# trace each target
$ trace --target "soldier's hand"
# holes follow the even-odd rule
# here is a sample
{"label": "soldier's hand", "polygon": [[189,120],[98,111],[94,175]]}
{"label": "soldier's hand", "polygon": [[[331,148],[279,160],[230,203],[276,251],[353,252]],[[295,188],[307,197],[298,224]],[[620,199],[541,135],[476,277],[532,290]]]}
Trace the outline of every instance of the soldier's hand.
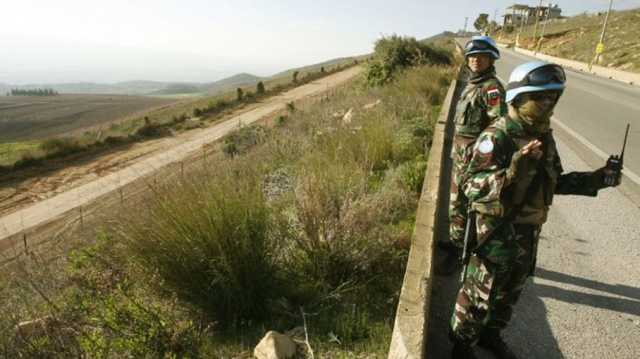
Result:
{"label": "soldier's hand", "polygon": [[533,140],[513,154],[510,165],[507,171],[507,177],[512,182],[519,182],[530,176],[530,170],[541,157],[542,155],[542,142],[538,140]]}
{"label": "soldier's hand", "polygon": [[538,140],[533,140],[523,147],[520,151],[522,155],[529,156],[537,160],[541,158],[543,154],[542,149],[542,142]]}
{"label": "soldier's hand", "polygon": [[622,166],[611,166],[608,162],[607,165],[599,170],[602,180],[603,187],[616,187],[621,184],[622,170]]}

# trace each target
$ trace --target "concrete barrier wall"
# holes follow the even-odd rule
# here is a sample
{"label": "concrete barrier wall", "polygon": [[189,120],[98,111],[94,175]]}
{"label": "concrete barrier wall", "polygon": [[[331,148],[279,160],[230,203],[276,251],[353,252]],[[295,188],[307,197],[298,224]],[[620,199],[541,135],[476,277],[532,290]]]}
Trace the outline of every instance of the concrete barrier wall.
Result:
{"label": "concrete barrier wall", "polygon": [[459,91],[459,81],[454,81],[450,87],[434,131],[433,140],[428,159],[428,165],[422,192],[417,211],[415,227],[404,279],[399,299],[388,359],[423,359],[426,352],[426,343],[433,274],[434,246],[437,239],[438,228],[445,222],[441,218],[446,218],[447,212],[446,200],[449,192],[450,174],[450,162],[449,158],[453,128],[453,115]]}
{"label": "concrete barrier wall", "polygon": [[[555,63],[574,70],[595,75],[601,77],[612,79],[633,85],[640,86],[640,74],[623,71],[600,66],[594,65],[589,71],[589,64],[582,62],[556,57],[540,53],[535,53],[532,51],[516,47],[511,48],[516,52],[537,58],[541,60]],[[509,47],[505,44],[498,44],[502,47]]]}

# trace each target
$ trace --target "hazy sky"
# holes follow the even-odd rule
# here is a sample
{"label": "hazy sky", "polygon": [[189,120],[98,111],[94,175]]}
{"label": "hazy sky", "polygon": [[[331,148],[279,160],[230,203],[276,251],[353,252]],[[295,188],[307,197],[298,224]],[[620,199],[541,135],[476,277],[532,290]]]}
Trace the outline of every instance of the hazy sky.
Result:
{"label": "hazy sky", "polygon": [[[512,1],[347,0],[238,0],[234,1],[218,0],[100,0],[21,0],[4,2],[0,14],[0,82],[15,84],[65,82],[112,82],[141,79],[165,81],[211,81],[240,72],[268,75],[291,67],[305,65],[337,57],[368,53],[377,37],[394,33],[422,38],[447,30],[456,30],[464,26],[464,16],[470,16],[470,23],[481,11],[492,15],[497,8],[499,17]],[[587,11],[607,10],[608,0],[559,0],[552,3],[559,3],[565,16]],[[640,0],[614,0],[614,9],[640,7]],[[520,0],[519,3],[535,5],[539,0]]]}

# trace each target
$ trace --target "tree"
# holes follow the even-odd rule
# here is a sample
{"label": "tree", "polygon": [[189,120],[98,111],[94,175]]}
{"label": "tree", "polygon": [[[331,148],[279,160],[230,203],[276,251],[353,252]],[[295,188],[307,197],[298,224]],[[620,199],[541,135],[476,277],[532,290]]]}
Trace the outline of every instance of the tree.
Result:
{"label": "tree", "polygon": [[499,25],[494,21],[490,21],[489,25],[489,31],[493,33],[499,30]]}
{"label": "tree", "polygon": [[244,97],[244,90],[243,92],[242,88],[237,88],[237,101],[242,101]]}
{"label": "tree", "polygon": [[293,83],[297,83],[298,81],[298,79],[299,71],[295,71],[292,76],[293,78]]}
{"label": "tree", "polygon": [[265,87],[263,82],[261,81],[257,83],[256,89],[256,93],[259,95],[264,94],[265,92]]}
{"label": "tree", "polygon": [[479,31],[483,31],[488,26],[489,22],[488,17],[489,19],[489,14],[481,13],[475,21],[474,23],[474,27]]}
{"label": "tree", "polygon": [[323,67],[325,66],[321,67],[320,71],[321,73],[325,73],[325,68]]}

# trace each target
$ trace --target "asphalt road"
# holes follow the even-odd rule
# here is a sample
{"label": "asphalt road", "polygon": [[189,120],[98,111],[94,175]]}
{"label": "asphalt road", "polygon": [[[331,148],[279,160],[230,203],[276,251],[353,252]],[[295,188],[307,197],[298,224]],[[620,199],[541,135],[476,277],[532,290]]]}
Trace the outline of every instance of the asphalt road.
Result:
{"label": "asphalt road", "polygon": [[[623,185],[615,189],[602,190],[597,198],[570,196],[556,196],[548,221],[543,228],[539,249],[536,276],[528,281],[527,286],[515,310],[512,322],[505,332],[506,340],[521,358],[555,359],[560,358],[598,358],[631,359],[640,358],[640,220],[640,191],[629,177],[625,177]],[[632,117],[639,114],[640,90],[611,80],[601,79],[569,71],[567,89],[558,106],[553,127],[565,171],[590,171],[605,163],[597,151],[618,152],[625,124],[631,122],[633,131],[631,135],[625,164],[636,173],[640,172],[640,119]],[[428,346],[428,358],[447,358],[449,349],[446,333],[455,294],[458,288],[457,276],[435,278],[434,285]],[[503,60],[496,66],[500,77],[506,80],[510,71],[518,64],[532,59],[503,49]],[[478,348],[479,358],[493,358],[488,353]]]}
{"label": "asphalt road", "polygon": [[[588,146],[593,146],[590,150],[601,157],[620,153],[626,125],[630,122],[631,126],[625,157],[625,168],[632,172],[631,179],[640,185],[640,86],[634,86],[613,80],[606,79],[566,69],[567,75],[567,88],[556,108],[554,115],[556,126],[573,132],[586,141]],[[508,81],[511,72],[518,65],[535,59],[531,57],[505,49],[501,49],[502,57],[496,64],[497,74],[503,82]]]}

